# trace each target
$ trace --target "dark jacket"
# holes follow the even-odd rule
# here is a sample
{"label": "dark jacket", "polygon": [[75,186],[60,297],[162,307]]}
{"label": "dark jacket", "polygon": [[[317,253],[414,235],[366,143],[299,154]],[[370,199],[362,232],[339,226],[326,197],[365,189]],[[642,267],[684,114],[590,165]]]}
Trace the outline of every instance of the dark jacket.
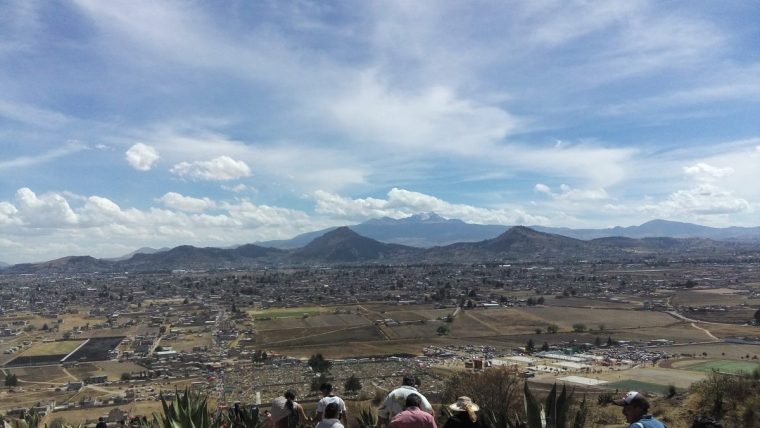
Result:
{"label": "dark jacket", "polygon": [[458,411],[453,413],[451,417],[445,422],[443,428],[482,428],[482,420],[479,414],[476,422],[472,422],[468,416],[467,412],[462,411]]}

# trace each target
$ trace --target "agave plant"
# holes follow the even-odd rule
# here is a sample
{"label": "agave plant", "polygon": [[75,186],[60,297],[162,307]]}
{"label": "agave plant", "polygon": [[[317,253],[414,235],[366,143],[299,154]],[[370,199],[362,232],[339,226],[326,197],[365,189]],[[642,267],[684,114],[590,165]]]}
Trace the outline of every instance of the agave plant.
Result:
{"label": "agave plant", "polygon": [[191,393],[188,388],[183,392],[176,392],[174,400],[169,403],[161,396],[162,407],[163,411],[159,418],[154,415],[158,426],[161,428],[212,428],[215,426],[208,409],[207,402],[208,397],[204,395]]}
{"label": "agave plant", "polygon": [[572,391],[569,395],[564,385],[559,395],[555,384],[546,399],[543,405],[537,400],[530,390],[526,382],[524,386],[524,402],[526,419],[522,421],[517,413],[512,420],[505,412],[497,413],[490,409],[480,409],[483,428],[573,428],[583,428],[588,408],[585,397],[582,401],[571,424],[569,422],[569,410],[572,399]]}
{"label": "agave plant", "polygon": [[571,425],[569,422],[569,411],[572,398],[573,392],[568,393],[565,385],[563,385],[561,392],[557,395],[557,387],[555,383],[545,401],[545,405],[541,406],[531,392],[526,382],[524,389],[525,403],[527,422],[527,428],[566,428],[570,426],[573,428],[581,428],[585,425],[585,420],[588,409],[584,397]]}
{"label": "agave plant", "polygon": [[[223,418],[224,425],[230,428],[263,428],[266,423],[266,418],[261,417],[258,407],[250,407],[246,409],[245,407],[233,407],[224,412],[220,413],[221,420]],[[217,426],[221,426],[221,424],[217,424]]]}
{"label": "agave plant", "polygon": [[377,424],[378,420],[378,416],[374,409],[370,407],[363,407],[356,418],[357,426],[359,428],[374,428]]}

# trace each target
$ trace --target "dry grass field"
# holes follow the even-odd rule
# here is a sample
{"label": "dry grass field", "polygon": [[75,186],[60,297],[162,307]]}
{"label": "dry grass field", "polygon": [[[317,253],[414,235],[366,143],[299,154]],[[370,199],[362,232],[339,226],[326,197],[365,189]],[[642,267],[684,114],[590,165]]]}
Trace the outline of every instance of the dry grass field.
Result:
{"label": "dry grass field", "polygon": [[721,288],[716,289],[707,289],[685,290],[677,291],[674,295],[671,301],[673,305],[694,306],[710,306],[714,305],[733,306],[738,306],[744,304],[757,307],[756,306],[760,305],[760,299],[752,299],[749,295],[740,293],[740,290]]}
{"label": "dry grass field", "polygon": [[615,301],[591,299],[580,297],[569,297],[557,298],[554,296],[544,296],[545,300],[544,306],[559,307],[570,307],[589,308],[594,309],[598,308],[617,309],[633,309],[640,308],[642,305],[640,301],[636,300],[632,300],[623,296],[618,296],[621,300]]}
{"label": "dry grass field", "polygon": [[84,340],[61,340],[63,341],[45,342],[35,343],[32,347],[24,351],[21,355],[29,357],[33,356],[52,355],[67,355],[84,343]]}

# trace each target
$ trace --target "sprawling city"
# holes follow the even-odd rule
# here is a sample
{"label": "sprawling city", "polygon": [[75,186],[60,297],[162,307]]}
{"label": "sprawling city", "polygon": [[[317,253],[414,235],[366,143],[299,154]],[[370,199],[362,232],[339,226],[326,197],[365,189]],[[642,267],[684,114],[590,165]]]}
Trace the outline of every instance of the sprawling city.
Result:
{"label": "sprawling city", "polygon": [[0,10],[0,428],[760,428],[760,25],[757,1],[435,0],[332,1],[312,0],[2,0]]}

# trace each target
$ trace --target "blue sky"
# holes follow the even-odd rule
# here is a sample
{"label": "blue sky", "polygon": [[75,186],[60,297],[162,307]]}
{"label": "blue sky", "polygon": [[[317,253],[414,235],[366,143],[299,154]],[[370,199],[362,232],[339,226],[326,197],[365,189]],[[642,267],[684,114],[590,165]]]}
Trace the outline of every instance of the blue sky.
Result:
{"label": "blue sky", "polygon": [[384,216],[398,218],[429,211],[475,223],[595,227],[638,224],[657,217],[716,226],[760,226],[760,26],[760,9],[756,2],[558,1],[494,2],[122,1],[77,0],[59,1],[8,0],[0,4],[0,260],[11,263],[44,260],[67,255],[116,256],[143,246],[205,245],[222,246],[289,237],[302,232]]}

